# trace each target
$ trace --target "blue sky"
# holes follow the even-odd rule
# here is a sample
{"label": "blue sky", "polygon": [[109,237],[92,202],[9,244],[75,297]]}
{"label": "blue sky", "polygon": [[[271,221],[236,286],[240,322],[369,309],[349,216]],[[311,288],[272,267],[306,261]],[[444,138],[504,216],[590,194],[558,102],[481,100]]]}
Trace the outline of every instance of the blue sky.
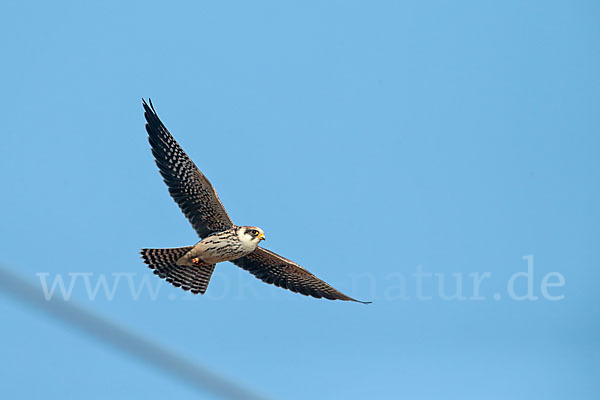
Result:
{"label": "blue sky", "polygon": [[[600,8],[595,1],[265,2],[14,2],[0,5],[2,148],[3,185],[0,263],[41,288],[62,278],[67,286],[74,279],[70,300],[272,398],[501,399],[596,399],[599,393],[600,356],[598,294],[600,78]],[[184,246],[198,240],[169,195],[154,166],[144,130],[141,97],[151,97],[160,117],[213,184],[235,223],[263,227],[268,238],[266,247],[292,259],[349,295],[374,302],[370,306],[312,299],[269,286],[230,264],[219,265],[205,297],[193,297],[156,279],[139,259],[138,248]],[[9,398],[187,398],[197,393],[172,378],[1,293],[0,382]],[[103,276],[114,293],[89,294]],[[534,299],[516,300],[527,293],[530,283]],[[450,300],[459,282],[462,297]]]}

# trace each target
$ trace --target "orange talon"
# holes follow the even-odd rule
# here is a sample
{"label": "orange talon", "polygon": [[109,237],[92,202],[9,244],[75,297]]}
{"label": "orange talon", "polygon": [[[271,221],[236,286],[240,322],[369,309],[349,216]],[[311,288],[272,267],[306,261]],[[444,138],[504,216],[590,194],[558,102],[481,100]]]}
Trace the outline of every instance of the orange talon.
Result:
{"label": "orange talon", "polygon": [[193,264],[197,264],[196,265],[200,263],[200,258],[198,257],[194,258],[191,259],[193,260],[191,260]]}

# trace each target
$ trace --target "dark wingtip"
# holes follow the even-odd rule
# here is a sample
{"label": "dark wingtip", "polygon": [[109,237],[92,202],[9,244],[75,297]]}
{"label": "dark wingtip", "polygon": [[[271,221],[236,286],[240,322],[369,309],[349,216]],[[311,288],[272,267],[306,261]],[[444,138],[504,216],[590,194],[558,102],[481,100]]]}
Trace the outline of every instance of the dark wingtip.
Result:
{"label": "dark wingtip", "polygon": [[148,103],[142,96],[142,103],[143,107],[147,112],[149,111],[155,114],[156,114],[151,98],[148,98]]}
{"label": "dark wingtip", "polygon": [[373,302],[371,301],[364,301],[358,300],[344,294],[343,295],[342,293],[343,297],[338,297],[337,299],[345,301],[349,301],[358,303],[363,304],[370,304]]}
{"label": "dark wingtip", "polygon": [[343,301],[354,302],[362,304],[370,304],[373,302],[371,301],[364,301],[358,300],[346,295],[342,295],[344,296],[342,297],[329,298],[332,300],[339,300]]}

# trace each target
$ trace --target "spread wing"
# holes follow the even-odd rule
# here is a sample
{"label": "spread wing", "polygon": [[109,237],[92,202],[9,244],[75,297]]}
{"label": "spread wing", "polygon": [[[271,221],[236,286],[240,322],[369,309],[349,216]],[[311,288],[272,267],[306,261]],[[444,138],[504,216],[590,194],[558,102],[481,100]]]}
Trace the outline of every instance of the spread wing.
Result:
{"label": "spread wing", "polygon": [[186,154],[166,128],[157,115],[150,100],[150,106],[142,99],[146,124],[149,140],[156,163],[171,195],[198,234],[202,238],[214,232],[228,229],[232,227],[233,223],[224,208],[216,192],[209,181]]}
{"label": "spread wing", "polygon": [[244,257],[231,261],[236,265],[248,271],[263,281],[301,294],[318,298],[324,298],[332,300],[354,301],[366,304],[371,303],[356,300],[340,292],[318,278],[308,271],[297,264],[274,253],[259,246],[255,251]]}

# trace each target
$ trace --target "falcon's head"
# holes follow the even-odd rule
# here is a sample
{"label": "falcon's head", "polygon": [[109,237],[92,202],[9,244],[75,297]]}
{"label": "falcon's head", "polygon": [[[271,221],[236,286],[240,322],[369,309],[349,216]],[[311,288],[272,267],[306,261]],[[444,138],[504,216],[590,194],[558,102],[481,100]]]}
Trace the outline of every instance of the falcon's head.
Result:
{"label": "falcon's head", "polygon": [[264,232],[261,228],[250,226],[242,226],[240,230],[238,231],[238,235],[240,239],[245,245],[252,246],[256,247],[260,241],[265,240]]}

